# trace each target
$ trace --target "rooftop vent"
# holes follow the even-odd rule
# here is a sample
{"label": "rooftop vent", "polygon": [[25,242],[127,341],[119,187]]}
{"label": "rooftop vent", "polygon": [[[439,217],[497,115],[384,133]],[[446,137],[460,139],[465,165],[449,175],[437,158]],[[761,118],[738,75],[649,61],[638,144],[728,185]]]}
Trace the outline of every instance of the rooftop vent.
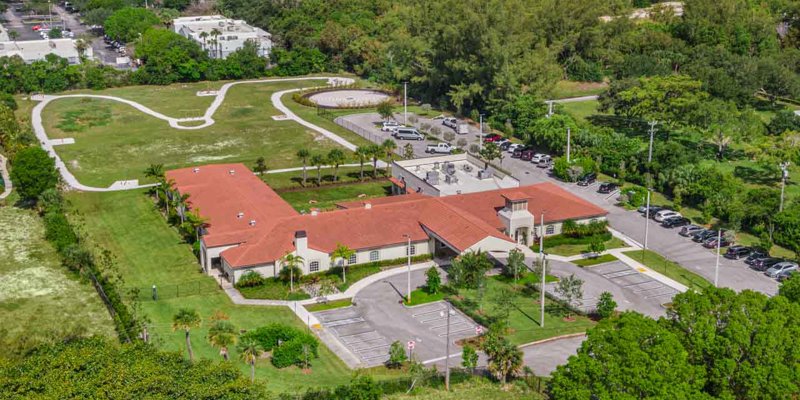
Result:
{"label": "rooftop vent", "polygon": [[197,173],[201,170],[198,168],[193,168],[193,172],[196,173]]}
{"label": "rooftop vent", "polygon": [[372,204],[367,202],[367,203],[364,204],[364,208],[366,209],[370,209],[372,208]]}
{"label": "rooftop vent", "polygon": [[230,169],[229,171],[229,175],[235,175],[235,171],[234,169]]}
{"label": "rooftop vent", "polygon": [[239,212],[237,215],[237,218],[240,219],[244,217],[244,213],[243,212]]}
{"label": "rooftop vent", "polygon": [[319,210],[315,208],[311,209],[311,215],[313,216],[317,216],[319,214]]}
{"label": "rooftop vent", "polygon": [[250,227],[251,226],[255,226],[256,225],[256,221],[255,219],[251,219],[249,222]]}

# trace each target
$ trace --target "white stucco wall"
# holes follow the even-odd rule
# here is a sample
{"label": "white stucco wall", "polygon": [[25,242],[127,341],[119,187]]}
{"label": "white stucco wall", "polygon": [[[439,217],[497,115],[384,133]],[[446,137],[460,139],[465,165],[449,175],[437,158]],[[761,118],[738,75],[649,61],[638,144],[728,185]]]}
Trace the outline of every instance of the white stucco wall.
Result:
{"label": "white stucco wall", "polygon": [[205,246],[205,242],[201,238],[201,252],[205,255],[201,257],[201,262],[203,265],[204,271],[209,272],[211,268],[211,260],[214,258],[220,257],[220,254],[224,251],[228,249],[233,248],[238,246],[238,244],[232,245],[214,247],[208,248]]}

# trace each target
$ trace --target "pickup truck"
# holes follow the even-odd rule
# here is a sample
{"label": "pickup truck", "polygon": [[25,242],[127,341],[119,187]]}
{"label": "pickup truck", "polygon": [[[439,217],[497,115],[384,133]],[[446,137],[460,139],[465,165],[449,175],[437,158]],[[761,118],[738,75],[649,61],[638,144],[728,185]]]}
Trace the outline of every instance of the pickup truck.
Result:
{"label": "pickup truck", "polygon": [[436,153],[449,154],[452,152],[452,148],[450,144],[446,143],[439,143],[437,144],[431,144],[427,145],[426,149],[426,153]]}
{"label": "pickup truck", "polygon": [[468,134],[469,132],[469,125],[466,123],[460,123],[457,127],[457,133],[462,135],[464,134]]}

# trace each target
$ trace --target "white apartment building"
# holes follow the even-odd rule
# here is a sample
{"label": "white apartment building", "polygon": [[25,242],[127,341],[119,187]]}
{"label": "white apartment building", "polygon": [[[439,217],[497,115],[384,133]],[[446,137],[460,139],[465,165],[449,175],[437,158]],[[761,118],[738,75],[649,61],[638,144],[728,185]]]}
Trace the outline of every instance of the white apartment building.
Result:
{"label": "white apartment building", "polygon": [[258,47],[258,54],[263,57],[268,57],[272,47],[271,34],[259,28],[248,25],[245,21],[226,18],[220,15],[184,17],[173,20],[174,32],[199,43],[202,48],[213,58],[226,58],[232,53],[242,48],[247,40],[253,41]]}

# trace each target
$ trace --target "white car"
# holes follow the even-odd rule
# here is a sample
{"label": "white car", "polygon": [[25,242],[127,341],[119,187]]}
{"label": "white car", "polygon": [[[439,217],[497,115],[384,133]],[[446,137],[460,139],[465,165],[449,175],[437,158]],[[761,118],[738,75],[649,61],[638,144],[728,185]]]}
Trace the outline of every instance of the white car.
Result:
{"label": "white car", "polygon": [[458,121],[456,118],[452,117],[447,117],[443,119],[442,123],[443,125],[451,128],[456,129],[457,125],[458,125]]}
{"label": "white car", "polygon": [[394,131],[397,128],[401,126],[397,121],[393,120],[387,120],[382,123],[381,131],[388,132]]}
{"label": "white car", "polygon": [[654,220],[658,222],[662,222],[666,219],[674,217],[679,217],[683,216],[679,213],[675,211],[669,210],[661,210],[656,213],[654,217]]}
{"label": "white car", "polygon": [[523,148],[524,146],[525,145],[515,143],[510,145],[507,150],[508,153],[514,153],[515,150],[519,148]]}
{"label": "white car", "polygon": [[533,155],[531,159],[531,163],[538,164],[546,155],[541,153],[537,153]]}
{"label": "white car", "polygon": [[765,275],[766,275],[772,278],[777,278],[781,275],[790,273],[798,270],[798,264],[791,262],[781,262],[774,265],[765,271]]}

